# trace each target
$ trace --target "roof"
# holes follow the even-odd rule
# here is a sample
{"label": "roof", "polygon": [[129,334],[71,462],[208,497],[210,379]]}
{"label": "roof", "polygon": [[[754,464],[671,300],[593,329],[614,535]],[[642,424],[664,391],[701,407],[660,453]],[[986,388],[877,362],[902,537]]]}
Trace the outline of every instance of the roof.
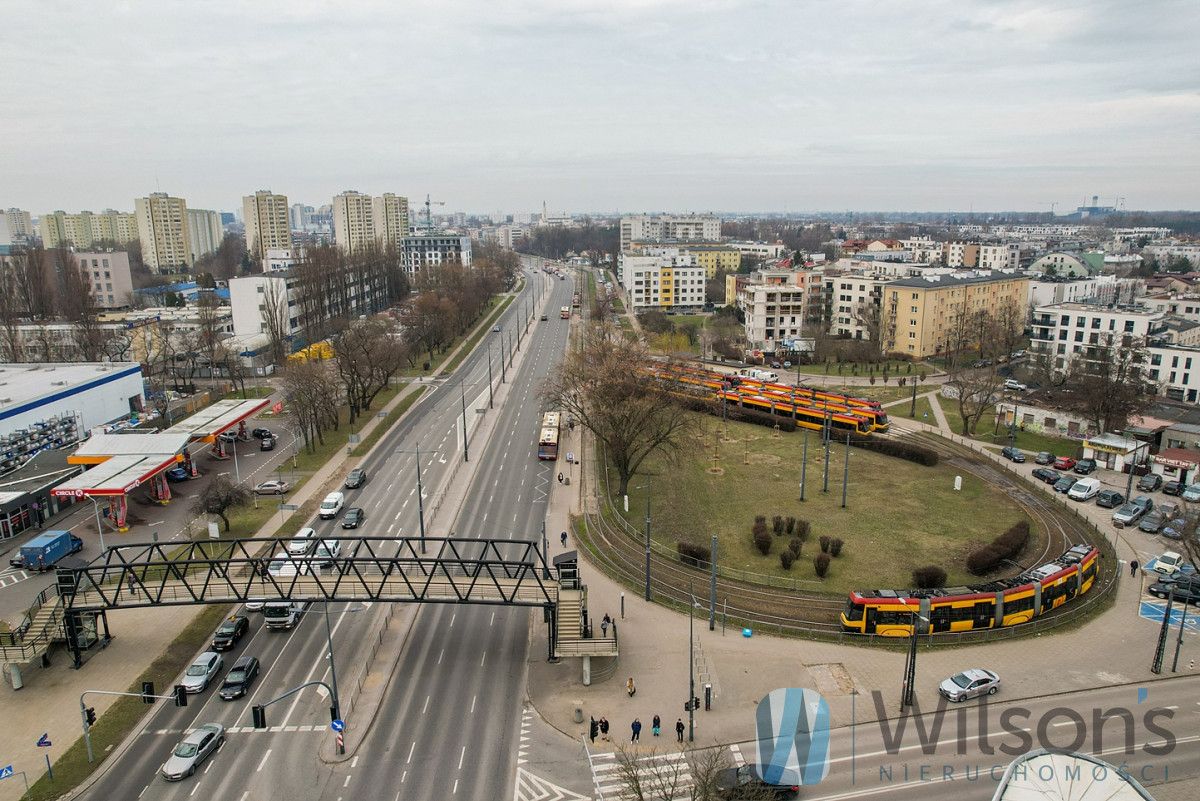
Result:
{"label": "roof", "polygon": [[1182,448],[1166,448],[1151,456],[1151,461],[1162,462],[1167,464],[1174,463],[1178,464],[1181,463],[1200,464],[1200,452],[1193,450]]}
{"label": "roof", "polygon": [[72,474],[78,473],[82,468],[68,463],[69,453],[67,449],[43,450],[20,467],[0,477],[0,503],[11,501],[10,495],[18,497],[35,492],[55,483]]}
{"label": "roof", "polygon": [[1133,451],[1145,444],[1135,439],[1129,438],[1113,433],[1104,433],[1094,436],[1090,436],[1085,439],[1084,446],[1097,445],[1121,449],[1127,452]]}
{"label": "roof", "polygon": [[1043,749],[1038,749],[1015,759],[1007,768],[991,801],[1154,801],[1153,797],[1129,774],[1095,757],[1076,753],[1052,753]]}
{"label": "roof", "polygon": [[72,395],[90,388],[131,375],[140,375],[141,367],[135,362],[86,362],[84,363],[23,364],[0,363],[0,419],[11,417],[30,410],[47,402]]}
{"label": "roof", "polygon": [[218,401],[192,415],[163,432],[163,434],[185,435],[190,439],[201,439],[211,442],[216,435],[251,416],[269,405],[269,399],[253,399],[249,400],[228,399]]}
{"label": "roof", "polygon": [[174,292],[176,293],[188,291],[199,288],[197,282],[180,282],[176,283],[142,288],[134,290],[135,293],[144,294],[160,294],[168,292]]}
{"label": "roof", "polygon": [[963,275],[945,274],[937,276],[916,276],[889,282],[888,287],[937,288],[947,286],[961,286],[1011,280],[1028,280],[1027,276],[1013,272],[990,271],[986,273],[974,273]]}
{"label": "roof", "polygon": [[135,488],[155,474],[176,462],[176,455],[129,455],[113,456],[106,461],[56,487],[51,493],[56,496],[120,496]]}
{"label": "roof", "polygon": [[78,447],[68,460],[74,464],[98,464],[117,456],[173,455],[180,452],[188,443],[188,435],[168,430],[163,432],[147,433],[96,433]]}

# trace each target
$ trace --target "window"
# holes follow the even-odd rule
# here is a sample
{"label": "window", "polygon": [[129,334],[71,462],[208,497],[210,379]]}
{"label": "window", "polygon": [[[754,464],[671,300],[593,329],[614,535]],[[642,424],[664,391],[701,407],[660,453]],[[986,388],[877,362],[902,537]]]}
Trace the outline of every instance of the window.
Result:
{"label": "window", "polygon": [[1135,321],[1130,320],[1125,322],[1124,327],[1124,333],[1133,333],[1135,326]]}

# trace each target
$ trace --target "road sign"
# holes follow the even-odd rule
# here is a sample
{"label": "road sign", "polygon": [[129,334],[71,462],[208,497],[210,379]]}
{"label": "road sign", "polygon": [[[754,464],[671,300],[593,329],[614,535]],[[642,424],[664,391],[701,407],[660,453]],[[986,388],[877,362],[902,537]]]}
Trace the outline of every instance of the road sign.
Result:
{"label": "road sign", "polygon": [[280,503],[279,507],[281,511],[296,511],[300,508],[298,504]]}
{"label": "road sign", "polygon": [[48,732],[42,735],[36,743],[37,747],[50,747],[52,744],[48,736]]}
{"label": "road sign", "polygon": [[333,720],[330,725],[332,730],[336,732],[340,732],[344,731],[345,725],[343,720],[337,719],[339,720]]}
{"label": "road sign", "polygon": [[0,779],[8,778],[14,774],[14,768],[11,764],[0,769]]}

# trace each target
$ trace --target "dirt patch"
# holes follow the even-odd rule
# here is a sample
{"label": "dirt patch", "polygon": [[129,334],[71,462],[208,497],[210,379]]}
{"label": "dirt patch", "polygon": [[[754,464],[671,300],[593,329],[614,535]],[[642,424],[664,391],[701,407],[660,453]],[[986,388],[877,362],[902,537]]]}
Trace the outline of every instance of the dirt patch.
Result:
{"label": "dirt patch", "polygon": [[725,474],[724,468],[719,467],[715,466],[710,466],[712,467],[707,468],[707,472],[711,475],[717,476],[721,476]]}
{"label": "dirt patch", "polygon": [[806,666],[814,679],[817,691],[826,696],[849,695],[854,691],[854,683],[848,672],[842,663],[826,663]]}

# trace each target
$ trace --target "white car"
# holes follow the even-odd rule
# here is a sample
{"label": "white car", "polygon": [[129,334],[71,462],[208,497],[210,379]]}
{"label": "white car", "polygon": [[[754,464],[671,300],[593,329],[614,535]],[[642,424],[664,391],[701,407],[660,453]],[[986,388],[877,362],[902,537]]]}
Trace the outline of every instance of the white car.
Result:
{"label": "white car", "polygon": [[1090,478],[1085,478],[1076,482],[1068,491],[1068,497],[1074,500],[1081,501],[1086,501],[1091,499],[1097,495],[1101,488],[1101,484],[1098,479]]}
{"label": "white car", "polygon": [[1007,379],[1003,386],[1005,390],[1021,392],[1025,392],[1028,388],[1026,385],[1013,379]]}
{"label": "white car", "polygon": [[253,492],[259,495],[271,495],[269,494],[282,495],[290,491],[291,487],[289,482],[280,480],[268,480],[255,485]]}
{"label": "white car", "polygon": [[290,559],[287,551],[279,551],[268,564],[267,572],[273,577],[278,578],[292,577],[298,574],[303,574],[307,572],[307,562]]}
{"label": "white car", "polygon": [[223,658],[218,652],[206,651],[196,658],[186,671],[182,683],[187,693],[197,694],[203,692],[212,680],[219,672],[223,666]]}
{"label": "white car", "polygon": [[344,493],[335,491],[328,494],[319,507],[319,517],[323,519],[329,519],[334,517],[341,512],[345,502]]}
{"label": "white car", "polygon": [[305,555],[311,550],[316,534],[315,529],[308,527],[300,529],[287,543],[286,548],[287,552],[294,555]]}
{"label": "white car", "polygon": [[1168,551],[1159,556],[1154,560],[1153,571],[1163,575],[1173,575],[1180,572],[1183,564],[1183,557],[1177,552]]}

